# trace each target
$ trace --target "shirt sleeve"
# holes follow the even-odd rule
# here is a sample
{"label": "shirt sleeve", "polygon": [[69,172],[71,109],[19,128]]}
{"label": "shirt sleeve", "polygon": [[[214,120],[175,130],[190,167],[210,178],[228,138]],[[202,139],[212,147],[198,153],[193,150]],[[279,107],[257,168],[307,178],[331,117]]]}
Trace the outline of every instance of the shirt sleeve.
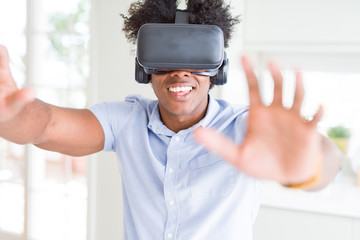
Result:
{"label": "shirt sleeve", "polygon": [[91,106],[89,109],[96,117],[102,126],[105,137],[104,147],[103,150],[106,151],[115,151],[115,144],[118,136],[117,132],[118,133],[125,124],[126,120],[128,117],[132,107],[132,104],[129,102],[110,102],[106,103],[102,103]]}

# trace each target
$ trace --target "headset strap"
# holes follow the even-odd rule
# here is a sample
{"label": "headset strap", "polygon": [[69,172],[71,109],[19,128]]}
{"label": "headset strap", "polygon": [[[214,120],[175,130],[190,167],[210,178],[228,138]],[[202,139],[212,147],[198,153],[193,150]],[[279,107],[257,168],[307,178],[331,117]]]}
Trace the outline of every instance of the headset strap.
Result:
{"label": "headset strap", "polygon": [[176,13],[175,20],[175,24],[188,24],[189,22],[189,13],[185,11],[181,10],[177,10]]}

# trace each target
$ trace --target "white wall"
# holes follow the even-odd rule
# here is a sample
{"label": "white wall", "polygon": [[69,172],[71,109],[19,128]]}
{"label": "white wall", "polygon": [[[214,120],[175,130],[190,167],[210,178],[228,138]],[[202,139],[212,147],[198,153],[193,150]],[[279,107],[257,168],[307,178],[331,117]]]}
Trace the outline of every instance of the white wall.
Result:
{"label": "white wall", "polygon": [[308,69],[342,71],[347,71],[358,72],[360,60],[360,31],[358,30],[360,26],[360,2],[356,0],[346,0],[342,1],[330,0],[305,0],[301,1],[293,0],[275,0],[271,1],[261,0],[245,0],[246,9],[244,23],[244,50],[261,57],[275,59],[287,67],[301,67]]}
{"label": "white wall", "polygon": [[358,240],[360,235],[360,219],[329,215],[310,213],[311,212],[296,211],[276,208],[262,207],[254,227],[254,240],[270,240],[274,239],[279,240],[345,240]]}

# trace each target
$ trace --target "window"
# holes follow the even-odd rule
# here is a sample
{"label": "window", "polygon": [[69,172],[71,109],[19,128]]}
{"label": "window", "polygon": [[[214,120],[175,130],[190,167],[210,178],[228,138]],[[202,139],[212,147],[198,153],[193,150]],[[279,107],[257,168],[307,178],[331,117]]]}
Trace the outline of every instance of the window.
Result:
{"label": "window", "polygon": [[[0,0],[0,43],[8,48],[11,60],[11,69],[15,80],[19,87],[30,86],[34,88],[38,98],[47,102],[60,106],[81,108],[87,106],[87,83],[89,72],[89,61],[88,46],[90,36],[89,29],[90,0],[38,1],[15,0],[11,1]],[[86,239],[87,209],[87,195],[86,158],[75,158],[38,149],[32,146],[20,146],[0,139],[0,239],[28,239],[39,240],[52,239],[57,240]]]}

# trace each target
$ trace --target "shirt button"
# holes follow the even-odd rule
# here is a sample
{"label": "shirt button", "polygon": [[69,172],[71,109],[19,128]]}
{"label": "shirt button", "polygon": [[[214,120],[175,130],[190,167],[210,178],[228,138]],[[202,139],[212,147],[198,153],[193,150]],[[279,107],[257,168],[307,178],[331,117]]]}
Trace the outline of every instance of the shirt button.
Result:
{"label": "shirt button", "polygon": [[178,136],[176,136],[175,139],[176,142],[179,142],[180,141],[180,137]]}
{"label": "shirt button", "polygon": [[175,203],[174,200],[170,200],[169,203],[169,205],[173,205]]}
{"label": "shirt button", "polygon": [[169,168],[168,171],[169,173],[173,173],[174,172],[173,168]]}
{"label": "shirt button", "polygon": [[173,235],[172,233],[168,233],[167,236],[168,239],[172,239]]}

